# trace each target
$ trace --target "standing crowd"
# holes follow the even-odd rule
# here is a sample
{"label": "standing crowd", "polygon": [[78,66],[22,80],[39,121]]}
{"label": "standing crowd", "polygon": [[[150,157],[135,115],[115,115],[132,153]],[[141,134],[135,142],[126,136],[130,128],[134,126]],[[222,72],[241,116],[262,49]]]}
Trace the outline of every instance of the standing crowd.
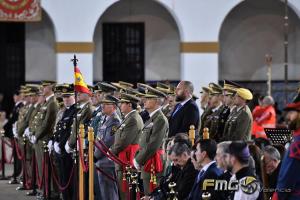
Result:
{"label": "standing crowd", "polygon": [[[265,132],[265,128],[276,128],[276,115],[273,98],[269,96],[263,97],[258,105],[251,111],[248,105],[253,98],[252,91],[226,79],[222,86],[215,83],[202,87],[200,99],[200,106],[203,111],[201,116],[196,102],[198,98],[194,93],[193,83],[181,80],[176,87],[170,84],[158,83],[154,86],[139,83],[135,85],[120,81],[116,83],[101,82],[89,87],[90,92],[74,92],[74,84],[57,84],[52,81],[43,81],[39,84],[25,84],[14,95],[15,107],[6,121],[4,113],[0,113],[1,119],[0,126],[2,137],[10,138],[14,144],[14,179],[10,182],[17,182],[16,177],[21,176],[27,180],[27,189],[34,189],[27,195],[36,195],[38,199],[44,199],[42,179],[44,175],[44,147],[48,146],[52,173],[57,175],[59,184],[54,180],[51,181],[51,199],[61,199],[68,200],[77,199],[78,191],[78,180],[74,177],[74,161],[81,145],[86,146],[88,142],[86,137],[84,144],[77,143],[79,125],[83,123],[85,130],[92,126],[95,136],[94,162],[88,164],[96,166],[94,186],[86,184],[85,188],[94,187],[94,199],[113,200],[128,199],[128,189],[124,188],[126,167],[120,163],[127,163],[138,175],[140,192],[144,199],[170,199],[173,184],[178,200],[218,199],[222,200],[261,199],[300,199],[300,97],[295,98],[285,109],[286,128],[291,129],[291,138],[283,144],[273,142]],[[84,198],[88,199],[88,188]],[[113,161],[116,156],[119,163]],[[35,191],[37,185],[41,190]],[[53,175],[48,179],[55,179]],[[67,187],[62,189],[59,185]],[[17,157],[23,157],[22,161]]]}

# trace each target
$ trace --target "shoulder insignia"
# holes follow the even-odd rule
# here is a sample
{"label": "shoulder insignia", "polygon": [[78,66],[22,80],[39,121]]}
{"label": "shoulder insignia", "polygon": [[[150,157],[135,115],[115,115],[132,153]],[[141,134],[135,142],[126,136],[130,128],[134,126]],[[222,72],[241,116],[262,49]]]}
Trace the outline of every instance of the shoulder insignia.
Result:
{"label": "shoulder insignia", "polygon": [[118,126],[112,126],[111,131],[111,135],[114,135],[117,130],[118,130]]}

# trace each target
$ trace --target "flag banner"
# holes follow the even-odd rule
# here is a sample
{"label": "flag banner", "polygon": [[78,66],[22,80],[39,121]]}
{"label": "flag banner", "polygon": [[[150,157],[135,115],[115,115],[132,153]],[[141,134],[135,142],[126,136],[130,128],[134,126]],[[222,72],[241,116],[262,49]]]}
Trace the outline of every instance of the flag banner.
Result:
{"label": "flag banner", "polygon": [[89,90],[87,85],[84,81],[84,79],[78,67],[76,65],[75,70],[75,91],[78,92],[86,93],[91,95],[91,91]]}
{"label": "flag banner", "polygon": [[42,13],[41,7],[40,0],[0,0],[0,21],[24,22],[39,21],[41,21],[41,11]]}

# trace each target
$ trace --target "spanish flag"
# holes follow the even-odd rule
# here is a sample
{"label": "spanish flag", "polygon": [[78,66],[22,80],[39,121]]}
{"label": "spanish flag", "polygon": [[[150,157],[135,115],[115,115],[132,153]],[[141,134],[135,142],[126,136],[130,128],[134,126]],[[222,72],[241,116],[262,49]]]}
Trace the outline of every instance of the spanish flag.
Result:
{"label": "spanish flag", "polygon": [[75,91],[78,92],[85,93],[91,95],[91,93],[87,86],[87,85],[84,81],[83,77],[78,67],[76,65],[75,70]]}

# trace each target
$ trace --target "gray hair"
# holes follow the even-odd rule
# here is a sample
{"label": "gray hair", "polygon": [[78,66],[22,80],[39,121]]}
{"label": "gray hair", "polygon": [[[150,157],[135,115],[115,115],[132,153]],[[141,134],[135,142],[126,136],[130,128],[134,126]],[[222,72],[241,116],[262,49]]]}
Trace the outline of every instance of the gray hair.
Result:
{"label": "gray hair", "polygon": [[264,150],[264,152],[268,154],[272,159],[279,161],[281,160],[281,156],[278,150],[274,147],[269,145],[270,146],[266,146]]}
{"label": "gray hair", "polygon": [[190,150],[187,144],[186,144],[182,142],[178,142],[176,143],[171,147],[170,152],[170,153],[174,153],[176,156],[180,156],[181,155],[185,152],[189,155],[191,151]]}
{"label": "gray hair", "polygon": [[229,153],[229,146],[231,143],[231,141],[222,141],[224,142],[220,142],[217,146],[217,149],[219,149],[223,152],[221,153]]}
{"label": "gray hair", "polygon": [[274,100],[272,96],[265,96],[263,99],[262,103],[265,105],[274,105]]}
{"label": "gray hair", "polygon": [[194,90],[194,86],[193,86],[192,82],[188,81],[182,81],[185,87],[189,92],[191,94],[193,94]]}

